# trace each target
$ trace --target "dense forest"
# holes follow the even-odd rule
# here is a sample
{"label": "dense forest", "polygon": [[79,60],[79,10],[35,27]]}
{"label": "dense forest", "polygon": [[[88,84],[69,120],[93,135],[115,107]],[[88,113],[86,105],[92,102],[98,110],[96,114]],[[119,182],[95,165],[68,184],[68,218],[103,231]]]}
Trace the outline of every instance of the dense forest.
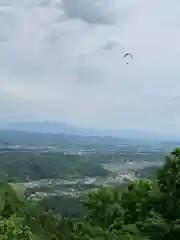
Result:
{"label": "dense forest", "polygon": [[[85,176],[94,177],[98,176],[103,177],[111,176],[111,172],[103,168],[101,164],[115,163],[119,164],[128,162],[130,159],[134,162],[139,162],[143,160],[148,161],[146,162],[156,163],[164,160],[165,152],[150,152],[144,155],[143,154],[139,155],[134,153],[129,152],[125,152],[122,154],[118,152],[116,153],[100,153],[83,155],[71,154],[65,154],[62,152],[42,152],[37,150],[23,151],[12,149],[8,149],[8,152],[1,148],[0,153],[0,179],[10,182],[22,181],[23,182],[28,180],[53,179],[76,178],[84,178]],[[146,175],[150,172],[147,168],[147,172],[142,170],[142,176]],[[149,175],[152,176],[151,172]]]}
{"label": "dense forest", "polygon": [[100,161],[98,156],[94,158],[93,156],[90,157],[74,155],[63,155],[65,154],[60,152],[56,153],[43,153],[30,151],[28,152],[18,152],[10,151],[8,152],[0,152],[0,179],[2,179],[13,182],[16,181],[25,181],[29,179],[31,180],[48,179],[66,178],[71,177],[99,176],[103,177],[108,175],[110,173],[100,165]]}
{"label": "dense forest", "polygon": [[[88,240],[92,239],[99,240],[134,239],[142,239],[146,240],[151,239],[179,239],[180,235],[180,149],[175,149],[166,159],[164,165],[156,174],[156,180],[139,180],[132,183],[125,188],[121,189],[107,188],[101,188],[88,191],[80,198],[75,200],[77,204],[71,202],[73,200],[64,199],[59,206],[58,210],[62,214],[55,214],[45,201],[41,202],[29,201],[21,196],[6,182],[1,182],[0,187],[0,239],[29,240],[82,240]],[[71,208],[79,209],[79,215],[77,212],[73,215],[67,218],[63,208]]]}

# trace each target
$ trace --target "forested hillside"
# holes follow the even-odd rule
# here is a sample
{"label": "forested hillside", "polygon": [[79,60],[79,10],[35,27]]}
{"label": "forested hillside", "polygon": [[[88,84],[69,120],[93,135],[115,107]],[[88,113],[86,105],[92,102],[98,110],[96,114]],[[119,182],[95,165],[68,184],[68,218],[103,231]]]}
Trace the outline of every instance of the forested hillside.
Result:
{"label": "forested hillside", "polygon": [[[120,190],[112,188],[102,188],[89,191],[83,197],[75,199],[80,203],[73,205],[72,200],[67,199],[62,202],[58,210],[62,210],[61,214],[53,214],[51,210],[48,206],[45,201],[40,202],[24,200],[8,183],[1,182],[0,187],[0,211],[1,215],[0,224],[0,239],[28,240],[71,240],[82,240],[88,240],[92,239],[99,240],[134,239],[159,239],[180,239],[180,149],[177,149],[167,156],[164,166],[157,172],[156,180],[139,180]],[[66,212],[62,211],[67,203],[68,207],[79,209],[79,216],[76,212],[74,216],[67,218],[62,215]]]}
{"label": "forested hillside", "polygon": [[0,152],[0,178],[9,181],[24,181],[28,179],[35,180],[53,178],[62,178],[70,176],[107,176],[109,172],[101,167],[97,157],[96,157],[94,161],[93,157],[89,158],[85,156],[71,155],[65,155],[62,153],[54,153],[24,152]]}

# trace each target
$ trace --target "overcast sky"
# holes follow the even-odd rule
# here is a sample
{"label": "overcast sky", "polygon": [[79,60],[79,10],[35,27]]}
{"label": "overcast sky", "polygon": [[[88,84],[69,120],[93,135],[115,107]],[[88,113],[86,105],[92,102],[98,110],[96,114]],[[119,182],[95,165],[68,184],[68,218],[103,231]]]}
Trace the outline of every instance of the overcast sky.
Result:
{"label": "overcast sky", "polygon": [[[0,120],[50,120],[70,122],[82,126],[102,128],[139,128],[156,131],[180,131],[180,0],[171,0],[72,0],[0,0]],[[132,52],[133,60],[127,65],[123,57],[126,52]]]}

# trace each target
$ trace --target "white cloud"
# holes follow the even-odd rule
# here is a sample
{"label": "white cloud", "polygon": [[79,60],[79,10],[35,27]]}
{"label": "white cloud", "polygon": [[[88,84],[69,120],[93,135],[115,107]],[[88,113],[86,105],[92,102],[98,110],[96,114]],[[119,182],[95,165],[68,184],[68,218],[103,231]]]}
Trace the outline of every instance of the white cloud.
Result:
{"label": "white cloud", "polygon": [[[55,0],[0,0],[0,69],[1,99],[0,109],[2,118],[19,118],[59,120],[71,122],[75,124],[86,126],[121,128],[144,128],[161,131],[176,130],[180,127],[180,67],[180,2],[176,0],[169,1],[165,0],[149,0],[145,2],[141,0],[116,0],[112,1],[106,0],[65,0],[61,1]],[[133,52],[133,61],[126,65],[123,56],[125,52]],[[15,111],[8,111],[7,102]]]}

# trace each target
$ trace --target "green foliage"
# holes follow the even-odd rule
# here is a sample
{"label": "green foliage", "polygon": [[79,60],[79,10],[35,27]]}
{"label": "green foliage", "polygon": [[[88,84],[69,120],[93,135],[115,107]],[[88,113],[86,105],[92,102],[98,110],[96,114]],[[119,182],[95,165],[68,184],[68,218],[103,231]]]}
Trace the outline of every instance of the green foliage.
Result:
{"label": "green foliage", "polygon": [[[26,152],[15,152],[4,152],[0,154],[0,179],[6,180],[11,182],[20,181],[34,180],[47,179],[67,178],[70,176],[72,177],[99,176],[103,177],[109,174],[108,170],[106,170],[102,167],[98,161],[95,161],[91,158],[85,156],[71,155],[65,155],[61,152],[55,153]],[[20,191],[19,195],[22,195],[21,188],[15,190]]]}
{"label": "green foliage", "polygon": [[[122,190],[103,187],[89,191],[82,198],[77,200],[82,202],[83,208],[79,208],[80,202],[73,201],[69,198],[59,197],[52,198],[38,202],[28,201],[18,197],[18,193],[7,183],[4,182],[0,183],[0,240],[81,240],[167,240],[171,239],[175,240],[180,238],[180,150],[176,149],[167,157],[164,165],[158,172],[157,179],[153,181],[147,180],[139,180],[129,185]],[[60,214],[55,214],[54,207]],[[64,217],[68,212],[68,218]],[[81,212],[80,216],[77,212]]]}
{"label": "green foliage", "polygon": [[166,161],[163,168],[159,171],[158,175],[157,180],[161,194],[162,212],[163,216],[169,220],[174,220],[178,218],[180,218],[180,158],[179,149],[174,150],[171,155],[166,158]]}
{"label": "green foliage", "polygon": [[21,202],[17,196],[15,191],[14,190],[8,183],[4,182],[0,182],[0,188],[1,206],[1,213],[0,211],[1,216],[7,218],[11,216],[11,214],[16,213],[20,208],[22,203]]}
{"label": "green foliage", "polygon": [[[121,239],[127,238],[148,239],[179,239],[180,235],[180,150],[176,149],[167,157],[164,165],[157,175],[157,180],[153,181],[139,180],[130,185],[122,193],[114,193],[119,190],[107,189],[100,189],[94,192],[91,192],[86,199],[85,203],[88,209],[87,214],[87,218],[91,227],[99,227],[111,233],[111,237],[114,236],[121,235]],[[110,236],[106,239],[111,239]]]}
{"label": "green foliage", "polygon": [[153,207],[153,202],[152,200],[153,196],[154,186],[153,182],[142,180],[137,180],[137,181],[130,185],[129,184],[127,191],[123,192],[122,194],[121,203],[123,207],[125,210],[125,223],[128,224],[136,223],[138,221],[144,220],[150,211]]}
{"label": "green foliage", "polygon": [[42,207],[44,208],[44,211],[62,214],[63,216],[71,218],[75,218],[82,217],[84,214],[84,210],[80,200],[77,196],[77,198],[69,196],[52,196],[48,198],[46,198],[44,199],[37,204],[37,208]]}
{"label": "green foliage", "polygon": [[13,215],[7,219],[3,218],[0,219],[0,223],[1,229],[0,236],[1,236],[3,240],[21,240],[19,239],[28,240],[33,240],[33,236],[31,231],[29,227],[24,225],[23,223],[24,219],[23,218],[19,218],[15,215]]}
{"label": "green foliage", "polygon": [[116,189],[108,188],[99,188],[101,189],[96,189],[88,193],[83,202],[84,205],[87,209],[87,214],[86,219],[88,219],[94,226],[98,225],[102,227],[103,228],[105,228],[113,224],[113,221],[118,218],[119,220],[121,219],[123,214],[123,210],[121,209],[120,200],[120,193]]}

